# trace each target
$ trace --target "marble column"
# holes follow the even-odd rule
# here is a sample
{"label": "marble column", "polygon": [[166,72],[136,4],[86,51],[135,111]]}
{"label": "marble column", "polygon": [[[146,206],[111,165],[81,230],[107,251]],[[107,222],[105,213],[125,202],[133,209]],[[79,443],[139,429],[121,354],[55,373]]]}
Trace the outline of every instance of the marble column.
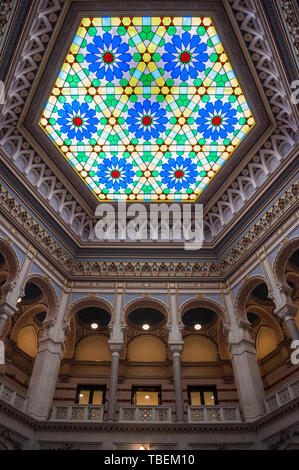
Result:
{"label": "marble column", "polygon": [[6,322],[8,318],[13,316],[17,311],[17,301],[21,294],[32,263],[32,252],[25,257],[19,272],[18,273],[16,279],[12,282],[8,282],[3,285],[0,289],[1,296],[0,307],[0,338],[3,332]]}
{"label": "marble column", "polygon": [[293,341],[299,339],[299,332],[295,320],[297,313],[297,307],[293,303],[291,297],[292,293],[292,289],[286,284],[279,283],[274,285],[269,293],[269,297],[273,300],[275,304],[275,308],[274,313],[278,315],[281,319],[285,321],[292,339]]}
{"label": "marble column", "polygon": [[292,339],[292,341],[299,340],[299,333],[295,320],[295,318],[297,314],[297,307],[293,304],[289,302],[284,304],[284,305],[277,309],[275,309],[275,313],[282,319],[285,321]]}
{"label": "marble column", "polygon": [[229,347],[239,399],[241,410],[245,421],[254,421],[263,416],[265,412],[264,405],[264,389],[257,360],[254,342],[251,338],[249,333],[250,325],[245,322],[240,322],[243,326],[229,332]]}
{"label": "marble column", "polygon": [[115,421],[115,416],[117,400],[117,391],[119,362],[120,354],[124,343],[115,343],[109,342],[109,346],[112,356],[110,376],[109,393],[108,411],[107,416],[107,422],[111,422]]}
{"label": "marble column", "polygon": [[6,303],[5,303],[0,304],[0,338],[4,333],[4,329],[8,318],[12,317],[17,310],[12,306]]}
{"label": "marble column", "polygon": [[27,393],[27,404],[26,411],[35,418],[42,419],[48,419],[50,413],[62,356],[64,349],[64,338],[65,332],[63,329],[58,336],[53,321],[49,324],[44,325],[44,334],[40,341]]}
{"label": "marble column", "polygon": [[172,356],[173,362],[173,375],[175,391],[176,401],[176,422],[184,422],[184,406],[182,389],[181,370],[181,353],[183,349],[183,343],[179,344],[171,344],[169,345]]}

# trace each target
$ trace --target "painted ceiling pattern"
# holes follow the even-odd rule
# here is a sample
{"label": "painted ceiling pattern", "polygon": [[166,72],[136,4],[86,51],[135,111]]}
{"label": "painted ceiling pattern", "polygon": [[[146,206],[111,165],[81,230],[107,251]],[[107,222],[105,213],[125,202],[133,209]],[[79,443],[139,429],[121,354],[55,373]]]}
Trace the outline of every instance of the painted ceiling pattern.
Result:
{"label": "painted ceiling pattern", "polygon": [[83,18],[40,119],[40,124],[64,156],[100,201],[194,201],[209,183],[256,123],[230,63],[210,18],[180,17]]}

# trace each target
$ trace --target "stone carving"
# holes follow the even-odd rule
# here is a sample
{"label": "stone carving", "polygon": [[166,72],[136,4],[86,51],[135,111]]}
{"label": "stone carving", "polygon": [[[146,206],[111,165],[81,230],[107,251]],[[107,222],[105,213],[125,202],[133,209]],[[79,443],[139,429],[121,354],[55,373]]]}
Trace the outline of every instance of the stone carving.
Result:
{"label": "stone carving", "polygon": [[[68,254],[55,239],[50,236],[31,214],[27,213],[23,207],[4,186],[0,185],[0,205],[6,214],[10,214],[31,237],[38,243],[39,247],[45,250],[61,267],[69,276],[77,275],[103,277],[108,275],[112,278],[124,275],[118,271],[119,262],[93,261],[77,261]],[[212,277],[220,278],[227,273],[232,266],[235,266],[237,261],[246,254],[250,247],[257,243],[273,225],[279,221],[288,209],[294,206],[297,203],[299,183],[294,183],[280,196],[269,209],[231,249],[220,261],[198,262],[197,261],[185,263],[179,262],[173,262],[171,263],[181,270],[177,272],[177,276],[185,277],[186,273],[195,278]],[[147,263],[140,261],[132,263],[122,261],[123,266],[131,265],[133,269],[127,271],[127,277],[135,277],[146,276],[151,277],[151,273],[143,270],[144,265],[158,268],[159,277],[169,276],[169,262],[163,261],[152,261]],[[96,300],[91,298],[92,301]]]}
{"label": "stone carving", "polygon": [[[276,64],[279,58],[274,57],[256,7],[257,0],[230,0],[230,6],[250,54],[276,121],[276,128],[254,157],[244,166],[231,184],[226,188],[212,208],[205,216],[205,239],[210,242],[235,216],[265,180],[286,157],[293,148],[298,127],[294,118],[288,96]],[[16,127],[28,94],[60,14],[63,2],[56,0],[45,0],[40,3],[26,43],[9,89],[7,99],[2,111],[0,135],[0,144],[7,157],[19,168],[30,183],[52,208],[82,240],[93,240],[95,222],[90,214],[86,213],[77,202],[75,198],[38,154],[34,150],[30,144]],[[291,2],[281,1],[283,9],[287,14],[287,23],[292,13]],[[141,267],[137,265],[134,270],[152,269],[154,274],[157,270],[149,265]],[[125,267],[119,264],[118,271]],[[296,42],[299,36],[295,32]],[[126,267],[132,269],[132,265]]]}

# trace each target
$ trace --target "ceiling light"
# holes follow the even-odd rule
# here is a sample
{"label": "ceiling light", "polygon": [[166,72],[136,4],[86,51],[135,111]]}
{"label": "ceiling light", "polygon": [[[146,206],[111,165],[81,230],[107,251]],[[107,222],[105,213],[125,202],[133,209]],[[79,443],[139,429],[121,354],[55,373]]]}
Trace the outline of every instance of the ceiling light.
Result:
{"label": "ceiling light", "polygon": [[145,331],[149,329],[150,327],[150,325],[148,324],[143,324],[142,327],[144,331],[145,329]]}
{"label": "ceiling light", "polygon": [[194,327],[195,330],[199,331],[202,327],[200,324],[195,324]]}
{"label": "ceiling light", "polygon": [[146,394],[145,399],[149,399],[150,397],[151,396],[147,395]]}
{"label": "ceiling light", "polygon": [[84,396],[81,392],[79,395],[80,398],[83,398]]}
{"label": "ceiling light", "polygon": [[23,300],[22,299],[20,296],[17,301],[17,303],[19,303]]}
{"label": "ceiling light", "polygon": [[90,325],[92,329],[97,329],[99,327],[98,323],[91,323],[91,325]]}

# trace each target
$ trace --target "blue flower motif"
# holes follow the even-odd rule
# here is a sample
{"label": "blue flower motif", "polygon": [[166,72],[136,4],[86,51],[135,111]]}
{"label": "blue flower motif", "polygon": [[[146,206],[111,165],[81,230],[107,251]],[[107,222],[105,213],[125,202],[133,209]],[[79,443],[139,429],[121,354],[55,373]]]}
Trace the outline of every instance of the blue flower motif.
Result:
{"label": "blue flower motif", "polygon": [[98,170],[97,175],[99,178],[99,183],[103,185],[108,189],[112,189],[116,191],[127,188],[133,181],[134,173],[132,164],[128,162],[125,158],[119,158],[115,156],[112,156],[111,159],[105,158],[98,166]]}
{"label": "blue flower motif", "polygon": [[162,180],[162,184],[167,185],[168,189],[174,189],[178,191],[182,190],[182,188],[186,189],[190,187],[190,185],[194,184],[198,175],[197,166],[196,164],[192,162],[191,158],[183,158],[181,155],[176,158],[170,158],[167,163],[162,164],[162,170],[160,173]]}
{"label": "blue flower motif", "polygon": [[110,33],[106,32],[103,36],[95,36],[92,43],[87,45],[88,53],[85,58],[88,63],[90,63],[89,68],[90,72],[95,72],[98,79],[106,78],[106,80],[110,82],[114,80],[114,76],[117,79],[121,79],[124,73],[128,71],[130,67],[128,62],[130,62],[132,57],[130,53],[126,53],[129,49],[129,44],[123,43],[121,37],[117,35],[112,36]]}
{"label": "blue flower motif", "polygon": [[191,36],[189,32],[184,32],[182,36],[174,35],[171,42],[165,45],[165,49],[167,52],[162,55],[163,62],[166,62],[165,66],[165,70],[171,73],[171,78],[177,78],[180,76],[181,81],[187,81],[189,77],[196,79],[199,73],[205,70],[205,65],[204,63],[208,61],[209,55],[205,52],[207,49],[207,45],[201,41],[200,36],[195,35]]}
{"label": "blue flower motif", "polygon": [[96,118],[96,114],[95,110],[89,108],[88,104],[84,102],[80,104],[76,99],[71,103],[64,103],[63,108],[58,111],[59,118],[57,119],[57,123],[60,127],[60,131],[65,134],[67,134],[68,139],[76,139],[81,142],[84,138],[89,139],[97,130],[98,119]]}
{"label": "blue flower motif", "polygon": [[129,126],[128,131],[134,133],[136,138],[144,137],[145,140],[148,141],[152,138],[158,138],[160,134],[164,132],[166,129],[165,125],[168,121],[167,117],[165,117],[166,113],[165,109],[161,108],[157,102],[152,103],[147,99],[141,104],[140,102],[136,102],[133,108],[129,109],[128,112],[129,117],[125,120]]}
{"label": "blue flower motif", "polygon": [[199,126],[197,131],[203,134],[204,139],[211,138],[216,142],[219,138],[223,139],[227,138],[228,134],[233,132],[235,130],[235,126],[238,122],[238,119],[236,118],[237,110],[232,107],[231,103],[228,102],[224,103],[220,100],[218,100],[214,103],[207,103],[205,107],[198,112],[199,116],[196,120],[196,122]]}

